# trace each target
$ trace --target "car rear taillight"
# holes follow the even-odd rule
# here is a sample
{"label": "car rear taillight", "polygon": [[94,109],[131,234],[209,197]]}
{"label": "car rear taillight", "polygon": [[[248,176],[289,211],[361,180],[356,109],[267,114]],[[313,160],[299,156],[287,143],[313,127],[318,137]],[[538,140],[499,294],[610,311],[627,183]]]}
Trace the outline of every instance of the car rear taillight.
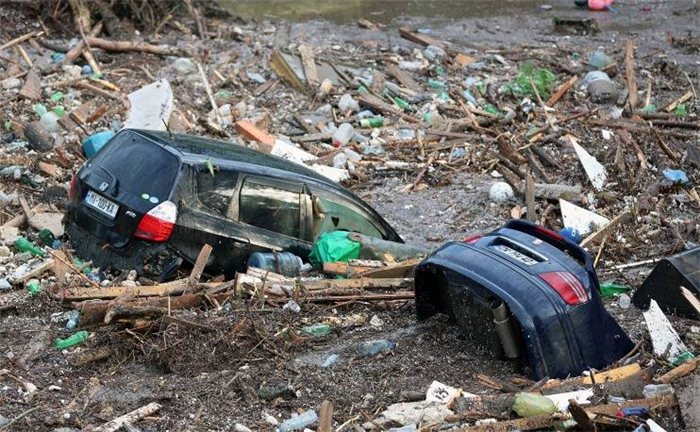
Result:
{"label": "car rear taillight", "polygon": [[77,194],[77,188],[78,184],[77,173],[75,173],[72,177],[70,184],[69,198],[71,201],[75,199]]}
{"label": "car rear taillight", "polygon": [[534,228],[536,232],[546,237],[559,242],[564,242],[565,238],[560,234],[556,232],[541,226],[537,226]]}
{"label": "car rear taillight", "polygon": [[144,215],[134,233],[134,237],[149,241],[160,242],[167,241],[172,233],[177,217],[177,207],[172,201],[164,201]]}
{"label": "car rear taillight", "polygon": [[588,292],[578,278],[571,273],[563,271],[565,272],[551,272],[538,274],[542,279],[559,294],[566,303],[573,306],[585,303],[589,300]]}
{"label": "car rear taillight", "polygon": [[463,241],[469,244],[473,244],[483,237],[482,235],[472,235],[474,236],[465,237]]}

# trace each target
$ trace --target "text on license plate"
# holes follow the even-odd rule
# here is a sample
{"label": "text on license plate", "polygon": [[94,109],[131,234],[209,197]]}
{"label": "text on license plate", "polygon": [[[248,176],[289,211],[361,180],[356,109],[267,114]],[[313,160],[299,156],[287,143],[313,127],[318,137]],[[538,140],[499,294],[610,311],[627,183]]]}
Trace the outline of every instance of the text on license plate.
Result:
{"label": "text on license plate", "polygon": [[113,219],[116,215],[118,211],[119,205],[115,203],[92,191],[88,191],[86,195],[84,200],[86,204]]}
{"label": "text on license plate", "polygon": [[516,250],[506,246],[502,245],[495,246],[495,248],[504,254],[528,266],[537,264],[539,262],[528,256]]}

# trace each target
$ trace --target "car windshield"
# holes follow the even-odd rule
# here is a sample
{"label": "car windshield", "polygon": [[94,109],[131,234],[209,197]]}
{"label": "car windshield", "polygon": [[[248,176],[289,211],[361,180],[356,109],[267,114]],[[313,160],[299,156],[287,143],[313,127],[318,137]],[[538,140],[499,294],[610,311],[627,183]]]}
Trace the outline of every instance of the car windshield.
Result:
{"label": "car windshield", "polygon": [[145,196],[145,194],[163,200],[168,199],[179,169],[179,162],[176,156],[154,143],[131,133],[120,133],[105,148],[94,157],[94,162],[116,178],[121,190]]}

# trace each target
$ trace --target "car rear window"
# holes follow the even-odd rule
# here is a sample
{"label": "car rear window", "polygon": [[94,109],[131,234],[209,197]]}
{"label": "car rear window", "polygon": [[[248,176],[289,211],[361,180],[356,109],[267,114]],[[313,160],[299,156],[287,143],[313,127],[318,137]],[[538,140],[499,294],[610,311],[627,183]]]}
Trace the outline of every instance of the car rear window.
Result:
{"label": "car rear window", "polygon": [[179,161],[176,156],[154,143],[150,141],[131,133],[123,133],[116,136],[113,141],[94,157],[94,162],[103,168],[117,179],[120,190],[142,195],[147,194],[152,197],[156,197],[162,201],[168,198],[173,187],[179,168]]}

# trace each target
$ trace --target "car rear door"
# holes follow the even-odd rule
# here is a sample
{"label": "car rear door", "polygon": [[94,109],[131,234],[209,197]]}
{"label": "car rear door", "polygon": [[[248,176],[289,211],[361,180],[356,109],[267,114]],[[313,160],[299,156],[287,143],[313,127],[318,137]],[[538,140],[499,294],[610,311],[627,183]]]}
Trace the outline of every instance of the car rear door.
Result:
{"label": "car rear door", "polygon": [[78,187],[73,217],[79,226],[101,239],[107,241],[115,247],[121,247],[128,243],[142,218],[149,211],[159,204],[170,199],[180,171],[181,162],[174,152],[136,133],[129,131],[124,131],[119,134],[81,169],[77,176]]}

